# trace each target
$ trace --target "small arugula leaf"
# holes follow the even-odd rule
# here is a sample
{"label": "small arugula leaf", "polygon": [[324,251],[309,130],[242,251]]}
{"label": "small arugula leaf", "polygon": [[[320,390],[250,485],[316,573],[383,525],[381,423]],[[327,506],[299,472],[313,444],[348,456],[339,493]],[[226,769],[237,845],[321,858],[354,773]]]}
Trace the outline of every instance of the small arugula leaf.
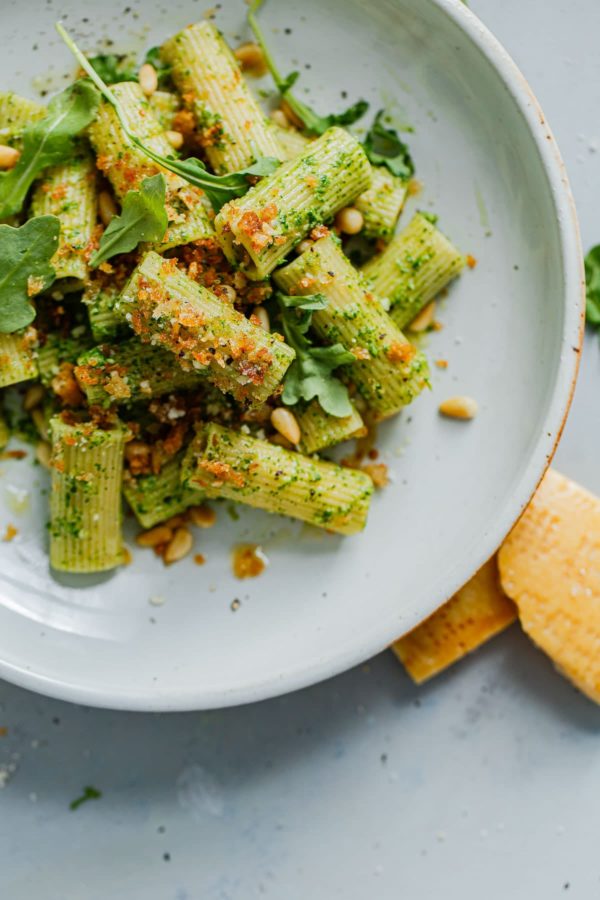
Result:
{"label": "small arugula leaf", "polygon": [[0,225],[0,333],[12,333],[29,325],[35,316],[35,311],[29,299],[51,285],[55,278],[55,271],[49,263],[57,249],[60,230],[60,220],[54,216],[33,217],[18,229],[7,225]]}
{"label": "small arugula leaf", "polygon": [[0,219],[5,219],[20,212],[32,183],[43,169],[63,161],[70,156],[74,148],[74,139],[95,117],[100,98],[95,86],[86,79],[78,81],[53,98],[48,107],[46,116],[24,128],[22,138],[23,144],[21,156],[15,167],[7,172],[0,173]]}
{"label": "small arugula leaf", "polygon": [[[171,83],[171,77],[172,67],[163,61],[160,54],[160,47],[156,46],[149,49],[146,54],[144,61],[145,64],[149,64],[153,66],[157,72],[159,88],[169,87]],[[137,78],[137,72],[135,78]]]}
{"label": "small arugula leaf", "polygon": [[380,110],[377,114],[372,126],[367,134],[363,145],[370,162],[377,166],[386,166],[393,175],[405,179],[409,178],[415,173],[414,164],[407,146],[399,137],[396,131],[383,125],[384,110]]}
{"label": "small arugula leaf", "polygon": [[323,309],[327,306],[328,300],[326,296],[321,293],[310,295],[302,295],[292,296],[277,292],[277,300],[287,309],[297,309],[313,311]]}
{"label": "small arugula leaf", "polygon": [[80,806],[89,801],[99,799],[102,797],[102,792],[92,786],[85,786],[81,795],[69,803],[69,809],[72,811],[76,811]]}
{"label": "small arugula leaf", "polygon": [[248,177],[263,177],[271,174],[280,166],[280,161],[271,157],[264,157],[245,169],[240,171],[221,176],[216,176],[208,173],[203,162],[193,157],[183,160],[165,159],[147,150],[149,156],[162,165],[204,191],[216,213],[220,210],[224,204],[235,198],[242,197],[249,189],[251,185]]}
{"label": "small arugula leaf", "polygon": [[589,324],[600,329],[600,244],[590,250],[585,258],[586,298],[586,319]]}
{"label": "small arugula leaf", "polygon": [[131,190],[125,196],[121,215],[113,218],[103,234],[98,249],[91,258],[90,264],[93,268],[117,254],[129,252],[143,242],[162,240],[168,227],[168,216],[165,208],[166,192],[166,182],[162,173],[142,180],[139,191]]}
{"label": "small arugula leaf", "polygon": [[170,156],[166,157],[155,152],[130,131],[121,106],[117,98],[94,69],[61,24],[57,22],[56,29],[79,63],[89,76],[101,94],[113,107],[123,131],[135,147],[149,158],[169,171],[179,175],[189,183],[203,190],[217,213],[225,203],[235,198],[243,196],[251,186],[250,177],[261,177],[271,174],[280,164],[279,160],[268,157],[261,158],[244,170],[220,176],[209,173],[202,162],[194,158],[180,160]]}
{"label": "small arugula leaf", "polygon": [[351,125],[364,115],[370,105],[364,100],[359,101],[340,114],[331,114],[327,116],[320,116],[306,104],[292,94],[291,89],[298,79],[299,74],[296,70],[286,76],[282,76],[266,43],[264,35],[256,17],[256,13],[262,4],[263,0],[253,0],[248,13],[248,22],[262,51],[267,66],[279,92],[297,118],[303,124],[305,132],[315,135],[321,135],[331,127],[337,125]]}
{"label": "small arugula leaf", "polygon": [[111,54],[99,55],[89,58],[89,62],[95,71],[102,80],[109,85],[127,81],[136,81],[138,76],[137,70],[129,64],[126,56]]}
{"label": "small arugula leaf", "polygon": [[287,343],[296,351],[296,357],[286,374],[282,399],[288,405],[294,405],[301,400],[308,401],[316,398],[326,413],[338,417],[344,417],[351,414],[352,410],[346,386],[331,373],[340,366],[353,363],[356,358],[340,344],[322,347],[313,345],[310,339],[306,336],[311,323],[313,311],[324,308],[327,304],[327,298],[321,294],[293,297],[278,292],[275,296],[281,313],[283,328]]}

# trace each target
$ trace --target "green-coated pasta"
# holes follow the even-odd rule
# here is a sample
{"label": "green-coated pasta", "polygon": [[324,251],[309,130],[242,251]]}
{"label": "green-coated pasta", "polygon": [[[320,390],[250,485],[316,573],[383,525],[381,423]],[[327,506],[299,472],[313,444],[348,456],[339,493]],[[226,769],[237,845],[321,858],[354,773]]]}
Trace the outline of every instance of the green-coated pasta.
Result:
{"label": "green-coated pasta", "polygon": [[4,387],[37,377],[38,373],[36,354],[37,334],[33,328],[29,328],[24,331],[11,334],[0,334],[0,387]]}
{"label": "green-coated pasta", "polygon": [[286,127],[273,123],[274,130],[280,147],[283,153],[283,159],[290,160],[295,158],[306,150],[309,144],[313,142],[313,138],[309,137],[293,127]]}
{"label": "green-coated pasta", "polygon": [[170,91],[157,90],[148,98],[149,106],[160,125],[165,132],[173,129],[173,122],[175,115],[181,107],[181,101],[177,94]]}
{"label": "green-coated pasta", "polygon": [[315,399],[306,404],[298,405],[292,409],[298,422],[301,433],[300,450],[304,453],[311,454],[354,437],[361,436],[367,432],[361,416],[357,409],[353,406],[350,416],[340,417],[333,416],[324,411],[319,402]]}
{"label": "green-coated pasta", "polygon": [[123,494],[141,526],[146,529],[150,528],[174,515],[180,514],[190,507],[201,502],[202,496],[197,490],[184,487],[181,482],[181,468],[184,455],[182,451],[163,465],[158,475],[143,475],[135,477],[126,471],[123,484]]}
{"label": "green-coated pasta", "polygon": [[50,424],[52,451],[51,467],[52,475],[50,507],[50,562],[53,569],[70,572],[98,572],[114,568],[123,562],[123,549],[121,527],[121,489],[126,429],[119,423],[108,429],[103,429],[90,422],[68,424],[60,415],[52,418]]}
{"label": "green-coated pasta", "polygon": [[79,357],[75,375],[90,405],[108,406],[112,404],[129,404],[158,397],[171,392],[199,387],[207,380],[194,369],[184,371],[171,352],[161,347],[141,343],[136,337],[118,344],[112,345],[103,344],[87,351]]}
{"label": "green-coated pasta", "polygon": [[125,316],[142,341],[164,347],[175,355],[183,368],[204,373],[209,381],[246,406],[255,406],[265,401],[279,385],[295,354],[291,348],[276,337],[250,321],[228,304],[191,279],[177,267],[174,260],[168,261],[150,251],[138,266],[123,293],[117,307]]}
{"label": "green-coated pasta", "polygon": [[79,290],[85,283],[89,274],[88,261],[86,257],[97,221],[97,191],[96,168],[92,156],[84,145],[80,145],[75,155],[67,161],[48,170],[35,189],[31,207],[32,216],[53,215],[59,218],[61,227],[58,250],[51,261],[56,273],[55,289],[66,291]]}
{"label": "green-coated pasta", "polygon": [[425,305],[437,295],[464,268],[465,258],[425,214],[417,213],[406,228],[397,235],[383,252],[364,265],[362,273],[374,293],[389,302],[391,317],[400,329],[406,327]]}
{"label": "green-coated pasta", "polygon": [[245,169],[260,157],[283,158],[272,124],[264,115],[245,82],[235,57],[218,31],[211,23],[204,21],[189,26],[165,42],[161,51],[162,58],[171,65],[173,79],[188,108],[194,113],[201,139],[211,167],[219,174]]}
{"label": "green-coated pasta", "polygon": [[[408,181],[395,176],[386,168],[381,166],[371,166],[372,185],[355,198],[353,205],[362,212],[364,220],[362,234],[369,239],[380,239],[389,240],[393,234],[407,196]],[[305,151],[314,140],[292,127],[288,128],[275,124],[277,138],[287,160],[293,159]]]}
{"label": "green-coated pasta", "polygon": [[92,281],[88,285],[81,299],[86,306],[91,333],[95,342],[111,341],[128,335],[131,331],[123,315],[119,314],[115,308],[121,292],[115,283],[102,283]]}
{"label": "green-coated pasta", "polygon": [[46,108],[37,102],[10,92],[0,92],[0,144],[18,147],[21,133],[27,125],[43,117],[46,113]]}
{"label": "green-coated pasta", "polygon": [[44,344],[39,349],[37,353],[37,363],[40,379],[44,386],[49,387],[54,377],[58,372],[62,363],[75,364],[77,360],[91,345],[89,335],[82,329],[83,334],[77,336],[73,335],[64,337],[56,333],[51,333],[46,336]]}
{"label": "green-coated pasta", "polygon": [[427,384],[428,366],[424,356],[413,347],[387,315],[381,303],[362,283],[359,275],[343,253],[338,242],[330,235],[320,239],[290,264],[275,274],[275,282],[286,294],[308,294],[320,292],[330,301],[324,309],[315,311],[312,321],[313,329],[328,345],[339,342],[356,356],[356,362],[348,368],[348,375],[373,412],[381,419],[389,417],[411,402]]}
{"label": "green-coated pasta", "polygon": [[[163,169],[134,147],[120,126],[115,110],[108,102],[101,102],[95,122],[89,128],[90,139],[97,154],[97,165],[110,181],[118,198],[122,201],[128,190],[138,190],[143,179],[162,172],[167,183],[167,207],[169,211],[169,226],[165,240],[157,249],[163,250],[209,236],[214,233],[202,192],[179,177]],[[117,97],[129,129],[151,149],[164,156],[174,155],[174,151],[138,83],[124,82],[112,86],[111,90]]]}
{"label": "green-coated pasta", "polygon": [[354,205],[363,215],[364,225],[361,233],[368,239],[382,239],[387,241],[391,239],[406,199],[408,188],[408,182],[394,175],[384,167],[374,166],[372,170],[372,186],[356,198]]}
{"label": "green-coated pasta", "polygon": [[268,276],[296,244],[300,242],[315,226],[332,218],[337,211],[351,202],[371,184],[371,166],[360,143],[347,132],[339,128],[331,128],[307,147],[304,153],[289,161],[248,191],[246,195],[225,205],[215,219],[217,236],[228,258],[239,266],[250,278],[259,279]]}
{"label": "green-coated pasta", "polygon": [[369,477],[362,472],[315,459],[215,424],[209,424],[199,429],[186,454],[182,474],[183,484],[199,489],[210,498],[220,497],[298,519],[341,534],[353,534],[362,530],[366,523],[373,486]]}

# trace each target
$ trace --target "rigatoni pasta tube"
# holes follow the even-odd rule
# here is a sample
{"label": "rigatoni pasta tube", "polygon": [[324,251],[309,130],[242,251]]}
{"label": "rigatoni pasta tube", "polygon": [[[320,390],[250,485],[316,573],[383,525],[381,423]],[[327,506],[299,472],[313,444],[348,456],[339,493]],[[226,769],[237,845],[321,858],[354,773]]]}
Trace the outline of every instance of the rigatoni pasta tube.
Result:
{"label": "rigatoni pasta tube", "polygon": [[389,240],[393,234],[407,196],[408,182],[394,175],[383,166],[373,166],[372,171],[372,186],[356,198],[353,205],[362,212],[364,223],[361,234],[367,238]]}
{"label": "rigatoni pasta tube", "polygon": [[119,422],[104,430],[90,421],[69,423],[60,415],[50,419],[50,432],[52,448],[51,468],[52,474],[50,507],[50,562],[53,569],[70,572],[98,572],[114,568],[123,562],[123,552],[121,528],[121,489],[124,448],[127,432]]}
{"label": "rigatoni pasta tube", "polygon": [[[169,213],[169,224],[165,240],[160,245],[161,250],[210,236],[213,231],[201,191],[152,161],[139,150],[133,146],[121,127],[115,111],[109,103],[105,101],[100,104],[96,119],[89,127],[90,140],[97,154],[97,165],[110,181],[118,198],[122,201],[129,190],[138,190],[143,179],[160,173],[164,175],[167,187],[167,209]],[[173,155],[174,151],[138,83],[124,82],[112,86],[111,90],[117,97],[129,130],[152,150],[164,156]]]}
{"label": "rigatoni pasta tube", "polygon": [[277,139],[283,153],[283,159],[288,160],[293,159],[305,151],[308,146],[312,143],[314,139],[291,127],[286,127],[273,123],[273,125]]}
{"label": "rigatoni pasta tube", "polygon": [[[364,225],[361,233],[365,238],[390,240],[406,200],[408,188],[408,181],[392,174],[388,169],[382,166],[371,166],[372,185],[356,197],[352,204],[363,214]],[[293,159],[306,150],[313,140],[294,128],[288,128],[275,124],[277,138],[287,160]]]}
{"label": "rigatoni pasta tube", "polygon": [[148,98],[149,106],[161,127],[164,131],[172,130],[175,115],[180,108],[180,99],[178,95],[170,91],[157,90]]}
{"label": "rigatoni pasta tube", "polygon": [[311,454],[349,439],[366,433],[366,428],[358,410],[353,406],[350,416],[340,417],[331,415],[324,411],[319,402],[315,399],[306,404],[298,404],[293,410],[301,432],[299,447],[303,453]]}
{"label": "rigatoni pasta tube", "polygon": [[368,476],[361,472],[304,456],[251,436],[214,424],[208,424],[199,429],[186,454],[182,472],[183,484],[204,492],[208,498],[220,497],[282,515],[286,515],[341,534],[353,534],[362,530],[366,523],[373,486]]}
{"label": "rigatoni pasta tube", "polygon": [[58,249],[52,260],[56,275],[55,289],[60,288],[65,291],[76,290],[82,287],[88,278],[89,270],[85,252],[89,246],[97,220],[97,198],[96,169],[93,158],[85,146],[81,145],[72,159],[47,171],[34,192],[31,209],[32,216],[53,215],[60,219],[60,233]]}
{"label": "rigatoni pasta tube", "polygon": [[37,334],[33,328],[29,328],[22,332],[18,332],[10,334],[0,334],[0,387],[4,387],[37,377],[38,371],[35,355],[35,349],[37,342]]}
{"label": "rigatoni pasta tube", "polygon": [[406,228],[397,235],[383,252],[368,262],[362,269],[363,275],[375,295],[389,300],[391,317],[399,328],[403,328],[411,322],[422,308],[440,292],[450,281],[460,273],[466,263],[464,257],[425,214],[417,213]]}
{"label": "rigatoni pasta tube", "polygon": [[250,321],[232,307],[178,269],[175,260],[167,260],[150,251],[140,263],[122,294],[118,306],[142,341],[149,342],[166,349],[175,355],[183,368],[204,373],[209,381],[246,406],[255,406],[265,401],[278,386],[295,355],[293,350],[275,336]]}
{"label": "rigatoni pasta tube", "polygon": [[125,318],[114,309],[120,295],[118,287],[113,284],[100,284],[92,282],[87,286],[81,301],[86,305],[91,333],[95,342],[111,341],[117,338],[125,336],[129,333],[129,328]]}
{"label": "rigatoni pasta tube", "polygon": [[172,391],[189,389],[201,385],[205,380],[202,375],[193,369],[187,371],[181,368],[171,352],[161,347],[142,343],[135,337],[119,344],[111,345],[103,344],[87,351],[80,356],[75,371],[75,375],[90,405],[130,404],[142,400],[148,400]]}
{"label": "rigatoni pasta tube", "polygon": [[174,515],[184,512],[188,508],[201,502],[203,496],[196,490],[184,487],[181,482],[181,470],[184,453],[182,451],[164,464],[158,474],[132,476],[127,470],[124,475],[123,493],[142,528],[150,528]]}
{"label": "rigatoni pasta tube", "polygon": [[0,92],[0,144],[7,144],[13,146],[18,146],[18,140],[24,128],[29,124],[45,116],[46,108],[37,102],[10,92]]}
{"label": "rigatoni pasta tube", "polygon": [[413,400],[427,384],[428,368],[425,357],[412,346],[388,316],[379,300],[362,284],[359,274],[344,255],[338,242],[330,235],[320,239],[290,264],[277,272],[274,277],[277,284],[286,294],[296,295],[322,293],[329,301],[326,308],[313,312],[312,326],[319,336],[330,345],[339,342],[354,355],[357,361],[347,368],[347,374],[378,418],[382,419],[391,416]]}
{"label": "rigatoni pasta tube", "polygon": [[338,210],[351,202],[371,184],[371,167],[363,148],[355,138],[341,128],[331,128],[307,147],[304,153],[286,163],[247,192],[244,197],[231,201],[222,208],[215,220],[217,236],[227,257],[239,266],[250,278],[259,279],[267,277],[297,243],[301,241],[315,226],[331,219]]}
{"label": "rigatoni pasta tube", "polygon": [[201,139],[210,165],[219,174],[242,170],[261,157],[284,158],[274,133],[273,125],[264,115],[245,82],[236,59],[217,29],[211,23],[204,21],[189,26],[165,42],[161,50],[161,57],[170,64],[173,79],[186,104],[194,113]]}
{"label": "rigatoni pasta tube", "polygon": [[71,336],[64,337],[56,333],[51,333],[45,336],[44,343],[37,352],[37,363],[40,379],[43,385],[49,388],[53,379],[58,373],[63,363],[74,364],[82,353],[90,347],[91,343],[89,335],[85,334],[74,336],[73,332],[78,330],[73,328]]}

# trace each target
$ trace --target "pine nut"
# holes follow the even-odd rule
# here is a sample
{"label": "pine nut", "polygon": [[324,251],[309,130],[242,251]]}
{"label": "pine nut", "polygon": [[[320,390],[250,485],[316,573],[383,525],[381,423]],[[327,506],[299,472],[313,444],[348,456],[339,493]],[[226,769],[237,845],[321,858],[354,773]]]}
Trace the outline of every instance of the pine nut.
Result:
{"label": "pine nut", "polygon": [[172,530],[174,530],[179,527],[186,523],[186,516],[181,514],[173,516],[166,520],[161,524]]}
{"label": "pine nut", "polygon": [[184,557],[191,551],[193,544],[193,537],[190,531],[184,527],[180,527],[175,532],[171,540],[166,547],[163,558],[166,565],[172,564],[180,560]]}
{"label": "pine nut", "polygon": [[44,387],[40,384],[34,384],[28,388],[24,396],[23,403],[23,407],[24,411],[29,412],[39,405],[43,401],[45,394]]}
{"label": "pine nut", "polygon": [[35,453],[37,461],[46,469],[50,469],[51,453],[51,444],[47,441],[41,441],[37,443]]}
{"label": "pine nut", "polygon": [[248,70],[257,76],[265,74],[267,70],[267,67],[262,49],[256,43],[244,43],[234,50],[234,55],[240,64],[242,69],[246,71]]}
{"label": "pine nut", "polygon": [[409,326],[409,329],[414,332],[422,332],[428,329],[432,325],[435,315],[436,309],[436,305],[435,301],[432,301],[424,307],[411,322]]}
{"label": "pine nut", "polygon": [[299,443],[301,438],[301,430],[294,414],[288,409],[284,407],[279,407],[272,411],[270,419],[273,426],[281,435],[295,445]]}
{"label": "pine nut", "polygon": [[310,250],[313,246],[313,242],[307,239],[301,241],[295,248],[297,254],[300,255]]}
{"label": "pine nut", "polygon": [[147,96],[154,94],[158,87],[158,77],[155,69],[150,63],[145,63],[140,68],[138,76],[138,80],[143,93]]}
{"label": "pine nut", "polygon": [[285,115],[281,109],[273,109],[270,114],[271,119],[281,128],[288,128],[289,124],[288,120]]}
{"label": "pine nut", "polygon": [[268,436],[269,443],[282,447],[289,450],[293,449],[293,445],[281,434],[277,432],[277,433]]}
{"label": "pine nut", "polygon": [[439,408],[439,412],[443,415],[451,418],[467,420],[473,419],[476,415],[478,411],[478,404],[473,398],[466,396],[455,396],[449,398],[440,404]]}
{"label": "pine nut", "polygon": [[8,170],[14,168],[20,157],[20,152],[14,148],[0,144],[0,170]]}
{"label": "pine nut", "polygon": [[112,195],[107,191],[101,191],[98,196],[98,214],[104,226],[107,227],[110,223],[117,213],[117,208],[116,203]]}
{"label": "pine nut", "polygon": [[212,527],[216,521],[216,512],[208,506],[201,505],[190,507],[188,510],[189,517],[192,524],[198,527],[207,528]]}
{"label": "pine nut", "polygon": [[296,114],[290,106],[286,100],[282,100],[281,105],[281,110],[286,118],[289,124],[298,129],[301,130],[304,128],[304,124],[300,118]]}
{"label": "pine nut", "polygon": [[45,415],[40,407],[36,407],[30,412],[31,418],[42,441],[48,441],[48,427]]}
{"label": "pine nut", "polygon": [[262,328],[266,331],[270,331],[270,322],[268,313],[266,309],[262,306],[258,306],[254,308],[254,313],[257,317],[259,321]]}
{"label": "pine nut", "polygon": [[364,223],[364,219],[362,213],[357,209],[353,207],[346,207],[338,212],[335,218],[335,225],[341,232],[350,235],[358,234],[363,229]]}
{"label": "pine nut", "polygon": [[153,547],[172,541],[173,533],[171,529],[164,525],[159,525],[136,536],[136,542],[139,546],[146,547]]}
{"label": "pine nut", "polygon": [[179,150],[183,145],[184,141],[184,137],[182,133],[178,131],[173,130],[169,130],[165,132],[166,138],[174,149]]}

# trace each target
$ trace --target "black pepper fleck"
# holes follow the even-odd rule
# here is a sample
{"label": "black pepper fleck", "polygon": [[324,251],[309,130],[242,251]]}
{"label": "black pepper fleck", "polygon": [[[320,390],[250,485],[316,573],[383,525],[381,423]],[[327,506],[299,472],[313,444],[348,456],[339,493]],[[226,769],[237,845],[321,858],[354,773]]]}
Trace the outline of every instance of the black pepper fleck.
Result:
{"label": "black pepper fleck", "polygon": [[164,853],[163,854],[163,860],[167,862],[171,860],[171,856],[170,853],[166,852]]}

